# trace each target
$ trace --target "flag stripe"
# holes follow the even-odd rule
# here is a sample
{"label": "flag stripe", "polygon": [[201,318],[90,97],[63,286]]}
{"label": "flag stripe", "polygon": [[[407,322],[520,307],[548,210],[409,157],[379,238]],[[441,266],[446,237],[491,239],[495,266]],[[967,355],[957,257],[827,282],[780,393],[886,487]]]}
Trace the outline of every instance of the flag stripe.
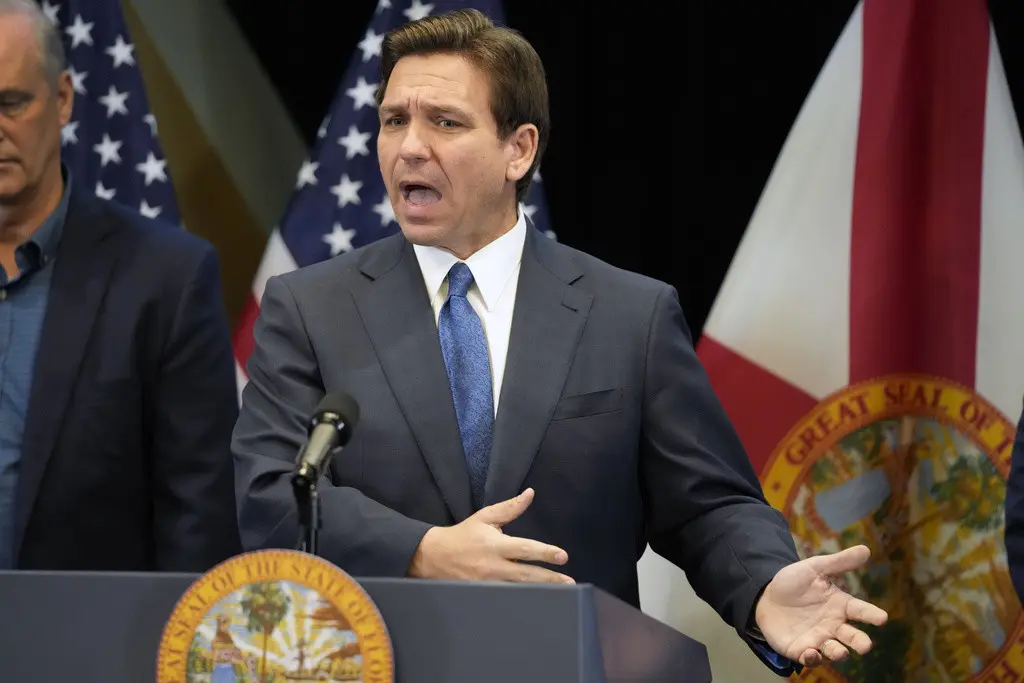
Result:
{"label": "flag stripe", "polygon": [[233,341],[234,354],[239,367],[240,377],[246,378],[245,367],[254,347],[253,328],[260,311],[260,303],[268,278],[297,269],[297,265],[281,236],[279,231],[275,229],[271,234],[253,282],[251,295],[247,298],[236,326]]}
{"label": "flag stripe", "polygon": [[985,0],[938,0],[926,3],[867,0],[864,4],[862,93],[852,220],[850,310],[850,384],[892,372],[925,372],[974,386],[980,262],[981,187],[989,29]]}
{"label": "flag stripe", "polygon": [[236,375],[236,383],[237,397],[240,405],[242,402],[242,398],[245,387],[248,382],[248,378],[241,365],[236,361],[235,365]]}
{"label": "flag stripe", "polygon": [[244,375],[246,364],[254,348],[253,328],[260,312],[259,302],[253,297],[249,297],[244,306],[234,334],[233,345],[236,360],[240,370]]}
{"label": "flag stripe", "polygon": [[1016,423],[1021,413],[1021,398],[1024,393],[1024,372],[1019,371],[1022,362],[1021,341],[1024,336],[1024,278],[1021,261],[1024,250],[1024,229],[1021,225],[1024,207],[1024,150],[996,38],[990,29],[988,83],[985,119],[984,168],[982,192],[981,272],[979,298],[976,389],[997,407],[1010,420]]}
{"label": "flag stripe", "polygon": [[751,361],[709,337],[703,337],[698,346],[698,354],[708,371],[711,384],[731,419],[754,467],[760,473],[767,464],[776,446],[785,437],[791,426],[812,410],[818,400],[758,364]]}
{"label": "flag stripe", "polygon": [[291,271],[299,267],[284,241],[279,231],[275,229],[271,234],[259,267],[254,278],[252,294],[258,304],[261,300],[267,281],[271,277]]}

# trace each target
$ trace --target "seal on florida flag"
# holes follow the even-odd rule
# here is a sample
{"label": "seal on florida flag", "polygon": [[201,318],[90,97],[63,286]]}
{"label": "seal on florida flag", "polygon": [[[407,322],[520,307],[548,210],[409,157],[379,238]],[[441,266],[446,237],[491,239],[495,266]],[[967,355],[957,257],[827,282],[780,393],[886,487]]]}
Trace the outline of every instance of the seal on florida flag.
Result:
{"label": "seal on florida flag", "polygon": [[788,518],[801,557],[864,543],[873,553],[867,566],[844,577],[842,588],[887,610],[890,622],[880,629],[867,629],[876,643],[870,654],[802,673],[802,679],[835,683],[884,683],[888,681],[1017,681],[1024,673],[1024,620],[1008,573],[1003,542],[1003,502],[1015,428],[998,410],[968,388],[931,376],[902,375],[885,377],[853,385],[824,399],[782,439],[765,468],[764,489],[769,502]]}
{"label": "seal on florida flag", "polygon": [[394,683],[393,648],[384,621],[367,593],[344,571],[319,557],[298,551],[266,550],[246,553],[227,560],[198,578],[179,600],[165,626],[157,657],[157,683],[255,683],[265,681],[310,681],[319,680]]}

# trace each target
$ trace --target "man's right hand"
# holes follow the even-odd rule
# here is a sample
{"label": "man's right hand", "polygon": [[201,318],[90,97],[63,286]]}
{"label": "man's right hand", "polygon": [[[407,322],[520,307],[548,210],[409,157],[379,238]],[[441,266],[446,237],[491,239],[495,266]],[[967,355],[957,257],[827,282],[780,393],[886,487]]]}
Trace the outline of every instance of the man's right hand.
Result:
{"label": "man's right hand", "polygon": [[424,536],[413,557],[409,571],[411,577],[462,580],[492,580],[522,582],[576,583],[572,578],[545,568],[517,561],[537,561],[561,566],[567,562],[567,553],[562,549],[533,540],[508,536],[501,531],[501,527],[516,519],[526,510],[533,500],[534,492],[532,487],[514,498],[484,508],[462,522],[450,527],[431,527]]}

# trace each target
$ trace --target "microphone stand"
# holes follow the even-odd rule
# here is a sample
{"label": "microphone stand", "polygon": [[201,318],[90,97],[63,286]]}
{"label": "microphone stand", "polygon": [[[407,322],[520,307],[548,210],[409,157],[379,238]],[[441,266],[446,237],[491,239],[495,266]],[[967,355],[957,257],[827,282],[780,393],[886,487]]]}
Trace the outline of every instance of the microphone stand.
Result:
{"label": "microphone stand", "polygon": [[318,497],[318,490],[315,471],[310,477],[306,467],[303,467],[292,476],[292,483],[298,509],[300,529],[302,533],[298,549],[309,554],[316,555],[318,548],[318,532],[321,524]]}

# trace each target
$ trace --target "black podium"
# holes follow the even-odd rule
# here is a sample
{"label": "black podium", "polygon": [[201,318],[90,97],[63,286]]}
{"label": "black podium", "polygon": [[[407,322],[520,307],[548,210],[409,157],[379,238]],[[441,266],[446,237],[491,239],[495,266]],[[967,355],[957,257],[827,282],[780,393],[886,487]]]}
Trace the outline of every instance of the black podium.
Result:
{"label": "black podium", "polygon": [[[590,585],[568,586],[491,583],[463,583],[401,579],[362,579],[358,581],[379,608],[394,646],[396,680],[400,683],[578,683],[647,682],[708,683],[712,681],[706,647]],[[22,683],[149,683],[155,680],[156,657],[163,628],[176,603],[197,576],[176,574],[0,572],[0,680]]]}

